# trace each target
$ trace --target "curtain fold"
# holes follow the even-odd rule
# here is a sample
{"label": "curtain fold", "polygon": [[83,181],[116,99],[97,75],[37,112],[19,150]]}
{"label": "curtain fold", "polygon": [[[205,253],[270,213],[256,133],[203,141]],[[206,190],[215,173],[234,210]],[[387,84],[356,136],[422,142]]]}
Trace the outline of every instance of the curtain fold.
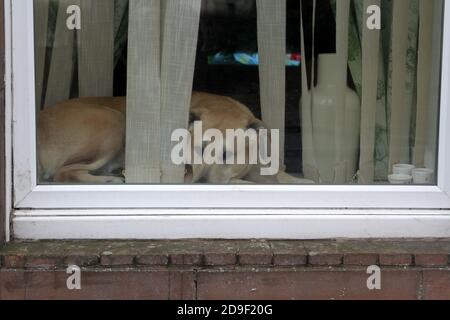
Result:
{"label": "curtain fold", "polygon": [[345,158],[345,146],[346,110],[347,75],[348,65],[349,24],[350,10],[350,0],[339,0],[336,4],[336,52],[338,61],[338,65],[336,71],[341,78],[338,81],[336,94],[337,108],[335,111],[335,148],[336,152],[334,176],[334,183],[343,184],[348,181],[348,174],[347,169],[348,165]]}
{"label": "curtain fold", "polygon": [[114,65],[116,66],[120,60],[125,60],[123,54],[126,48],[127,48],[128,32],[129,4],[129,0],[115,0],[115,8],[114,31],[115,38],[114,45]]}
{"label": "curtain fold", "polygon": [[201,0],[166,0],[163,18],[163,33],[161,68],[161,151],[162,183],[184,183],[185,167],[174,165],[171,159],[171,152],[175,142],[171,141],[172,132],[177,129],[188,127],[190,103],[192,93],[199,26],[201,6]]}
{"label": "curtain fold", "polygon": [[161,178],[160,161],[160,146],[161,132],[160,121],[161,109],[161,54],[160,45],[161,39],[160,32],[161,0],[130,0],[129,11],[128,50],[127,91],[127,118],[125,174],[127,183],[159,183]]}
{"label": "curtain fold", "polygon": [[34,23],[35,45],[35,79],[36,87],[35,91],[36,105],[37,110],[40,110],[42,106],[42,99],[44,84],[44,78],[45,64],[47,45],[47,39],[48,35],[47,30],[49,18],[49,0],[42,0],[34,3]]}
{"label": "curtain fold", "polygon": [[[69,98],[73,88],[79,90],[82,96],[112,96],[113,78],[113,68],[122,54],[127,40],[126,31],[128,18],[124,16],[128,10],[128,0],[101,0],[96,2],[85,0],[40,0],[34,2],[36,53],[36,101],[37,109],[55,104]],[[67,7],[77,5],[81,7],[81,30],[69,30],[66,25],[68,16]],[[74,73],[79,71],[79,83],[73,83]],[[111,54],[114,58],[114,65],[111,64]],[[74,70],[78,63],[79,70]],[[78,41],[74,43],[76,34]],[[110,49],[114,46],[114,54]]]}
{"label": "curtain fold", "polygon": [[52,47],[52,51],[50,67],[47,84],[45,99],[45,107],[53,106],[55,104],[67,100],[70,96],[75,66],[74,62],[75,38],[76,30],[69,30],[66,23],[67,15],[67,8],[71,5],[80,5],[79,0],[60,0],[58,3],[58,7],[54,37],[54,41]]}
{"label": "curtain fold", "polygon": [[425,150],[425,167],[431,169],[435,170],[437,166],[438,142],[439,120],[439,112],[441,84],[440,74],[441,74],[442,35],[443,30],[442,27],[442,22],[444,7],[444,0],[434,0],[433,17],[432,56],[431,71],[433,75],[430,82],[429,110],[428,119],[427,142]]}
{"label": "curtain fold", "polygon": [[[417,46],[421,44],[418,38],[419,20],[419,0],[412,0],[401,3],[403,1],[381,0],[379,4],[382,9],[382,22],[383,28],[380,34],[381,40],[378,58],[378,72],[374,155],[374,181],[386,181],[394,163],[402,162],[409,163],[413,162],[413,153],[416,135],[416,118],[417,73]],[[364,19],[368,5],[376,3],[372,1],[366,1],[352,0],[352,8],[355,14],[350,15],[349,49],[349,65],[353,81],[356,89],[362,99],[363,85],[363,31],[367,32]],[[370,160],[363,150],[370,152],[368,145],[362,140],[359,178],[361,183],[367,183],[370,179],[371,174],[366,171],[371,170]],[[435,37],[433,44],[434,51],[438,45]],[[364,117],[369,118],[363,111],[362,126],[364,126]],[[435,21],[434,31],[439,32],[440,24],[437,28]],[[431,151],[426,153],[431,160],[433,157]],[[428,129],[428,142],[432,135]],[[437,118],[436,111],[431,118]],[[432,99],[432,94],[428,94],[428,99]],[[360,139],[364,139],[364,131]],[[367,108],[364,102],[362,108]],[[364,63],[366,69],[368,63]],[[363,164],[368,163],[368,167]]]}
{"label": "curtain fold", "polygon": [[115,10],[114,1],[108,0],[80,0],[82,19],[82,26],[78,33],[78,68],[79,90],[79,96],[83,97],[104,96],[113,96],[114,46],[114,16]]}
{"label": "curtain fold", "polygon": [[302,0],[300,3],[301,7],[301,21],[300,25],[301,47],[301,54],[302,58],[301,73],[302,96],[300,106],[302,133],[302,146],[303,154],[302,158],[303,164],[303,173],[305,178],[320,183],[320,174],[317,165],[315,148],[314,147],[312,116],[312,104],[314,92],[314,80],[315,76],[314,59],[315,54],[314,50],[315,28],[315,18],[317,1],[313,0],[312,25],[312,48],[311,48],[313,60],[311,70],[311,90],[309,90],[308,83],[308,75],[306,57],[305,32],[304,17],[305,13]]}
{"label": "curtain fold", "polygon": [[260,81],[260,94],[262,114],[262,120],[272,129],[278,129],[280,132],[280,158],[281,164],[284,164],[285,134],[285,117],[286,95],[286,4],[286,0],[257,0],[258,48],[260,59],[259,73]]}
{"label": "curtain fold", "polygon": [[[362,184],[368,184],[373,183],[375,175],[375,165],[374,161],[375,149],[376,115],[377,111],[377,91],[378,87],[380,52],[380,33],[379,29],[371,30],[366,26],[366,19],[361,19],[362,36],[362,77],[361,100],[361,130],[360,153],[360,163],[359,182]],[[364,0],[364,8],[367,8],[371,5],[375,5],[380,6],[381,0]]]}
{"label": "curtain fold", "polygon": [[[409,4],[397,2],[396,12],[392,12],[396,1],[382,0],[381,4],[383,15],[383,28],[381,34],[382,40],[380,52],[375,135],[374,175],[375,181],[386,181],[388,173],[392,171],[392,164],[399,162],[412,163],[419,167],[435,168],[436,156],[439,98],[439,76],[430,76],[439,74],[440,67],[441,27],[442,1],[435,0],[422,3],[417,0],[410,0]],[[363,87],[361,76],[362,59],[360,45],[361,30],[350,33],[350,46],[356,54],[351,54],[349,63],[352,76],[357,90],[360,95]],[[353,0],[357,20],[364,16],[366,8],[362,1]],[[426,59],[422,58],[424,46],[429,46]],[[399,72],[404,74],[402,82],[393,78],[399,79]],[[400,107],[398,102],[394,104],[394,100],[399,101],[405,101]],[[424,12],[423,5],[428,5],[428,10]],[[399,23],[403,24],[400,28],[401,37],[399,39]],[[360,21],[355,25],[362,26],[364,22]],[[360,175],[365,175],[362,165]],[[398,59],[404,60],[404,64],[399,64]],[[366,180],[367,176],[363,176],[360,181]],[[419,67],[427,63],[427,67]],[[424,13],[429,16],[423,17]],[[404,8],[399,9],[399,5]]]}
{"label": "curtain fold", "polygon": [[391,40],[392,42],[392,93],[387,97],[391,99],[390,133],[389,144],[390,144],[389,153],[389,169],[392,174],[392,165],[399,163],[409,163],[409,134],[406,134],[404,127],[409,126],[408,121],[406,105],[406,87],[407,71],[406,67],[407,59],[408,37],[408,17],[410,0],[395,0],[393,4],[393,11],[392,34]]}
{"label": "curtain fold", "polygon": [[428,118],[430,110],[429,105],[429,99],[431,88],[432,53],[433,37],[433,26],[434,0],[420,0],[420,12],[419,42],[418,53],[417,78],[417,104],[416,125],[415,140],[414,157],[413,162],[416,167],[425,167],[425,151],[427,140],[427,134]]}
{"label": "curtain fold", "polygon": [[[370,62],[377,64],[377,70],[378,76],[376,86],[377,98],[376,102],[375,123],[375,140],[373,148],[374,157],[373,160],[373,178],[367,170],[371,171],[371,164],[367,153],[362,153],[360,160],[360,168],[359,177],[360,183],[369,183],[365,181],[386,181],[388,176],[389,148],[388,138],[387,101],[387,91],[386,89],[387,83],[385,51],[390,50],[390,45],[385,46],[385,41],[379,41],[378,60]],[[349,46],[349,61],[348,63],[352,79],[356,90],[361,99],[363,99],[363,61],[363,54],[362,50],[363,32],[366,27],[366,12],[368,3],[360,0],[352,0],[351,4],[354,12],[350,17]],[[387,17],[391,17],[391,7],[381,0],[382,15],[381,17],[386,19],[382,24],[384,27],[380,33],[381,40],[389,37],[390,24],[387,22]],[[362,127],[361,135],[368,135],[372,134],[364,129],[364,125],[371,125],[366,121],[374,121],[364,114],[365,105],[362,105],[362,117],[366,117],[365,124],[361,123]],[[365,145],[364,148],[368,153],[372,152],[369,145]],[[372,2],[377,5],[377,0]],[[361,136],[362,140],[367,138]],[[372,139],[369,137],[367,143]]]}

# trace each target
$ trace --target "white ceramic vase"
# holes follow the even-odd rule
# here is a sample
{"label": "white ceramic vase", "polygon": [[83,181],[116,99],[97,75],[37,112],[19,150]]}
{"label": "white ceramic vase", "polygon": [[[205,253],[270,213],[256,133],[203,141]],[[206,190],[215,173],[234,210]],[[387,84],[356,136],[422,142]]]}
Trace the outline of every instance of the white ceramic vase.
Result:
{"label": "white ceramic vase", "polygon": [[[345,128],[344,139],[337,146],[336,139],[336,116],[340,109],[339,102],[339,96],[343,92],[338,92],[339,88],[338,83],[343,77],[339,75],[337,69],[338,59],[336,54],[321,54],[318,59],[318,82],[313,92],[311,109],[312,125],[313,150],[306,148],[303,152],[313,152],[320,178],[320,183],[327,184],[342,184],[351,182],[356,174],[358,169],[361,113],[360,99],[356,92],[346,86],[345,99]],[[345,181],[336,177],[335,172],[338,147],[342,153],[345,164]],[[314,177],[304,176],[308,179],[314,179]],[[302,109],[309,106],[303,106],[301,101]],[[309,99],[302,99],[302,101],[309,101]]]}

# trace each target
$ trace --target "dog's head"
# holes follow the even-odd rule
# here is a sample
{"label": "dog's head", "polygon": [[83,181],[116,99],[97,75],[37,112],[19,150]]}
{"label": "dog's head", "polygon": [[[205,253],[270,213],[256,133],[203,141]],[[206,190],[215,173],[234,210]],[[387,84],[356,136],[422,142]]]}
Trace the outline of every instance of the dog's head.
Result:
{"label": "dog's head", "polygon": [[[260,171],[262,165],[259,161],[259,155],[260,149],[266,150],[270,148],[270,135],[260,135],[262,129],[269,133],[270,131],[264,123],[253,116],[250,112],[244,113],[229,112],[212,113],[207,112],[200,114],[191,113],[190,130],[192,137],[195,137],[195,125],[201,123],[202,129],[202,133],[205,139],[199,147],[193,140],[192,145],[192,152],[203,159],[214,157],[223,161],[216,161],[213,163],[208,163],[202,160],[202,164],[192,164],[192,182],[197,183],[225,184],[240,180],[245,180],[249,182],[268,183],[277,183],[275,176],[261,176]],[[217,137],[223,137],[223,143],[217,144]],[[234,131],[235,135],[229,133]],[[255,155],[257,163],[255,163]]]}

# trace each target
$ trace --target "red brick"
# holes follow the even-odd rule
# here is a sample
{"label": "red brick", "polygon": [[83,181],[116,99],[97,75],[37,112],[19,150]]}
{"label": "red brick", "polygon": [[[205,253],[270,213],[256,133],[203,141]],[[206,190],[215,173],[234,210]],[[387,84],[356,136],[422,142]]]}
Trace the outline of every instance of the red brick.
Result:
{"label": "red brick", "polygon": [[276,253],[278,254],[274,254],[274,260],[273,262],[275,266],[305,266],[307,263],[307,255],[305,254],[288,254]]}
{"label": "red brick", "polygon": [[343,250],[342,252],[335,241],[314,241],[310,242],[305,242],[305,248],[308,253],[308,263],[313,266],[337,266],[342,265],[343,261]]}
{"label": "red brick", "polygon": [[169,264],[176,266],[199,266],[203,265],[203,256],[204,246],[203,241],[183,240],[171,242],[169,241],[159,250],[162,250],[169,255]]}
{"label": "red brick", "polygon": [[279,270],[265,271],[241,271],[217,272],[202,270],[197,274],[197,293],[198,299],[205,300],[252,300],[323,300],[336,299],[341,300],[362,299],[373,299],[408,300],[417,299],[419,272],[413,271],[386,271],[382,273],[382,289],[370,291],[367,287],[368,276],[365,269],[358,271],[327,271],[306,269],[302,270],[290,271]]}
{"label": "red brick", "polygon": [[380,265],[383,266],[411,266],[413,261],[412,256],[411,254],[381,254],[379,260],[380,258]]}
{"label": "red brick", "polygon": [[64,266],[64,257],[60,256],[35,256],[31,255],[26,257],[25,262],[25,268],[36,268],[51,269],[60,267]]}
{"label": "red brick", "polygon": [[338,266],[342,265],[343,259],[343,255],[341,254],[325,254],[327,253],[322,254],[310,253],[309,256],[308,261],[309,259],[309,264],[313,266]]}
{"label": "red brick", "polygon": [[423,272],[423,298],[427,300],[450,300],[450,270],[431,270]]}
{"label": "red brick", "polygon": [[6,255],[2,256],[2,266],[3,268],[12,269],[19,269],[24,267],[25,265],[25,257],[21,255],[12,254],[10,255]]}
{"label": "red brick", "polygon": [[29,281],[31,277],[31,273],[27,272],[23,270],[10,270],[0,269],[0,300],[10,300],[12,299],[17,300],[21,300],[25,299],[27,290],[26,285]]}
{"label": "red brick", "polygon": [[377,265],[378,263],[378,255],[376,254],[350,253],[352,254],[344,254],[344,265],[351,266],[368,266]]}
{"label": "red brick", "polygon": [[158,250],[155,252],[167,254],[169,258],[169,265],[180,266],[199,266],[203,265],[203,261],[204,241],[198,240],[178,240],[174,241],[165,241],[161,242],[159,247],[152,250]]}
{"label": "red brick", "polygon": [[240,265],[259,266],[265,266],[272,265],[273,259],[273,253],[269,244],[267,241],[261,241],[251,241],[243,242],[239,248],[238,257],[238,261]]}
{"label": "red brick", "polygon": [[203,245],[204,263],[207,266],[233,266],[237,264],[237,255],[239,248],[239,242],[235,241],[227,241],[222,240],[218,241],[203,241]]}
{"label": "red brick", "polygon": [[203,264],[203,255],[199,253],[174,253],[170,254],[170,264],[177,266],[199,266]]}
{"label": "red brick", "polygon": [[194,299],[194,277],[192,272],[173,271],[142,271],[124,270],[104,271],[84,271],[81,275],[81,290],[68,290],[66,283],[68,275],[62,271],[23,271],[19,272],[9,271],[0,271],[0,299],[6,299],[56,300],[84,299],[104,300],[129,299],[161,300],[174,299]]}
{"label": "red brick", "polygon": [[174,300],[194,300],[196,296],[195,277],[194,273],[187,271],[179,272],[173,271],[175,272],[170,272],[169,277],[169,299]]}
{"label": "red brick", "polygon": [[119,254],[121,255],[114,254],[110,252],[104,252],[101,257],[100,262],[102,266],[129,266],[133,265],[134,261],[134,255],[125,255]]}
{"label": "red brick", "polygon": [[257,253],[253,254],[247,253],[240,253],[238,256],[239,264],[245,266],[267,266],[272,264],[272,259],[273,259],[272,255],[268,254],[261,254]]}
{"label": "red brick", "polygon": [[146,265],[150,266],[151,265],[160,266],[164,266],[168,265],[169,259],[168,255],[162,254],[148,254],[144,255],[140,255],[136,257],[136,263],[139,265]]}
{"label": "red brick", "polygon": [[303,245],[297,241],[271,241],[270,244],[272,248],[273,254],[273,264],[276,266],[305,266],[307,263],[307,257],[308,255]]}
{"label": "red brick", "polygon": [[204,260],[205,258],[204,264],[207,266],[232,266],[237,264],[237,254],[235,253],[215,253],[209,252],[211,253],[205,253],[204,256]]}
{"label": "red brick", "polygon": [[447,266],[449,262],[449,258],[447,254],[416,254],[415,257],[415,265],[421,267],[443,267]]}
{"label": "red brick", "polygon": [[85,254],[79,253],[81,254],[72,254],[66,257],[64,261],[64,265],[68,267],[68,266],[75,265],[80,267],[95,266],[100,264],[100,257],[97,255]]}

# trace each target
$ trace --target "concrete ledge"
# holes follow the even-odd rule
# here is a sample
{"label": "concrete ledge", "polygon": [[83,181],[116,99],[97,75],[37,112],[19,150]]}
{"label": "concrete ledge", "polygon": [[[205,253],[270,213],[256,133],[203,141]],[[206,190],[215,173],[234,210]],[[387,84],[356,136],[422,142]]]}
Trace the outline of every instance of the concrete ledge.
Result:
{"label": "concrete ledge", "polygon": [[0,249],[1,267],[5,269],[55,269],[73,264],[83,267],[113,267],[126,266],[130,267],[149,266],[185,266],[208,267],[237,266],[293,267],[298,266],[314,267],[365,266],[375,265],[400,267],[411,266],[429,268],[450,266],[450,239],[445,239],[426,240],[341,240],[319,241],[267,241],[263,240],[243,241],[191,240],[179,241],[68,241],[20,242],[9,244]]}

